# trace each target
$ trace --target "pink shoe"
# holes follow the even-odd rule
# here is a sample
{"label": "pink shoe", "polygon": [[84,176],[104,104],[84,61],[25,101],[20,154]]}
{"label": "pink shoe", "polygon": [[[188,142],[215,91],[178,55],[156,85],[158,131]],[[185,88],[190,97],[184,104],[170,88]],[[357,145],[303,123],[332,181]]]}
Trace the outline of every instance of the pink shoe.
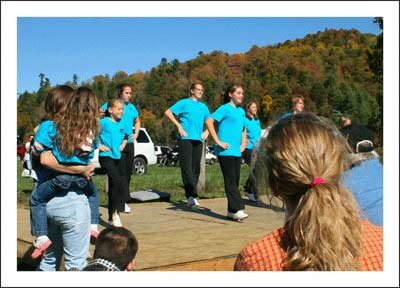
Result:
{"label": "pink shoe", "polygon": [[100,233],[96,230],[91,230],[90,233],[90,243],[94,245],[99,234]]}
{"label": "pink shoe", "polygon": [[90,234],[91,236],[92,237],[97,239],[97,238],[99,234],[100,233],[96,230],[91,230]]}
{"label": "pink shoe", "polygon": [[35,259],[36,259],[43,255],[45,251],[51,244],[52,243],[51,240],[47,240],[47,241],[43,243],[40,247],[36,247],[31,255],[32,258]]}

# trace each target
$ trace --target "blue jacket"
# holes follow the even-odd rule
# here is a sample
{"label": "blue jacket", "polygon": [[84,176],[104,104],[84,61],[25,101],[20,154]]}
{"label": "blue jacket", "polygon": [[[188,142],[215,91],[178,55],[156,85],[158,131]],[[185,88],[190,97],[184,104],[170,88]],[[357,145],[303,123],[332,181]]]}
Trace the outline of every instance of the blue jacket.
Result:
{"label": "blue jacket", "polygon": [[379,161],[379,159],[371,159],[360,162],[362,163],[345,172],[343,176],[342,183],[352,192],[358,203],[363,217],[368,219],[373,225],[383,226],[383,166]]}

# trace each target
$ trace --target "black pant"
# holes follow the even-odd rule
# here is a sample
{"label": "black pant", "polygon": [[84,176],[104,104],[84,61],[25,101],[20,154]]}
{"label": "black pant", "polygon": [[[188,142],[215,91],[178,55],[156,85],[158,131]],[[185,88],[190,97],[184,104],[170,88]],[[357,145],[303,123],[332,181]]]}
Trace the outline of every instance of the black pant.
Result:
{"label": "black pant", "polygon": [[235,213],[239,210],[244,210],[244,205],[239,191],[240,171],[241,161],[241,157],[229,156],[218,156],[218,158],[224,179],[225,191],[227,197],[228,203],[228,212]]}
{"label": "black pant", "polygon": [[203,143],[198,140],[179,140],[179,158],[181,170],[182,180],[184,185],[185,193],[186,198],[198,196],[196,188],[198,182],[200,171],[200,165],[203,148]]}
{"label": "black pant", "polygon": [[119,166],[119,159],[113,159],[109,157],[99,157],[99,161],[102,168],[105,169],[108,176],[109,181],[108,202],[108,210],[109,216],[108,220],[112,221],[112,214],[116,211],[120,212],[124,211],[125,207],[125,201],[126,203],[125,195],[130,193],[127,189],[126,177],[120,173]]}
{"label": "black pant", "polygon": [[125,177],[127,186],[127,189],[123,190],[128,192],[125,196],[125,202],[128,202],[130,199],[130,186],[131,176],[133,171],[134,159],[134,144],[132,143],[127,143],[123,151],[121,151],[121,158],[119,162],[119,169],[121,174]]}
{"label": "black pant", "polygon": [[250,167],[249,176],[244,186],[245,193],[246,192],[250,194],[254,194],[255,198],[259,197],[258,196],[258,194],[255,179],[254,168],[251,164],[253,149],[248,149],[246,148],[242,153],[242,157],[247,165]]}

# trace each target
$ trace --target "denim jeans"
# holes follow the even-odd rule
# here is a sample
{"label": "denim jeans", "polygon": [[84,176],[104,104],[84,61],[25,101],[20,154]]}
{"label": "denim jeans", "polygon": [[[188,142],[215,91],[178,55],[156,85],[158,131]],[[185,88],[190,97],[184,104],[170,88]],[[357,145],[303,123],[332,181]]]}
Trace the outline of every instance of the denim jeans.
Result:
{"label": "denim jeans", "polygon": [[62,256],[64,253],[64,262],[66,271],[72,268],[82,269],[86,264],[89,250],[90,236],[90,215],[88,199],[83,192],[75,192],[71,191],[69,192],[61,193],[52,199],[47,204],[47,214],[49,227],[49,231],[48,235],[52,243],[47,250],[37,270],[46,271],[54,271],[59,270]]}
{"label": "denim jeans", "polygon": [[93,182],[88,180],[81,175],[59,174],[44,182],[39,184],[33,191],[30,198],[30,214],[31,234],[37,237],[48,234],[46,208],[47,202],[57,195],[64,192],[71,191],[83,191],[88,198],[91,214],[91,224],[98,224],[99,214],[99,202],[97,190]]}

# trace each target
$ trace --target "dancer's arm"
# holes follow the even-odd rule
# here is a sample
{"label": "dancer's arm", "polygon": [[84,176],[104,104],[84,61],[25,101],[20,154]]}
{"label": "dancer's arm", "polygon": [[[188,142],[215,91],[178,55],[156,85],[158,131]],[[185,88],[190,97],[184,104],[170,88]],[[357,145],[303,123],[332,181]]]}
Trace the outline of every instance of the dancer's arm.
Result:
{"label": "dancer's arm", "polygon": [[245,128],[242,133],[242,138],[240,148],[240,152],[243,152],[244,151],[246,146],[247,146],[247,131]]}
{"label": "dancer's arm", "polygon": [[213,118],[209,117],[206,121],[205,123],[208,130],[213,139],[214,139],[215,143],[224,149],[228,149],[229,148],[229,144],[221,141],[220,140],[217,135],[214,125],[214,121],[215,121]]}
{"label": "dancer's arm", "polygon": [[207,128],[202,132],[201,137],[203,141],[207,139],[209,135],[209,131]]}
{"label": "dancer's arm", "polygon": [[135,130],[135,134],[134,132],[133,139],[131,140],[135,141],[136,141],[136,140],[138,137],[140,131],[141,125],[141,123],[139,118],[138,116],[135,120],[135,125],[134,123]]}
{"label": "dancer's arm", "polygon": [[164,113],[164,114],[177,128],[179,132],[182,137],[187,137],[188,135],[187,133],[176,119],[173,114],[171,110],[169,109],[167,109]]}
{"label": "dancer's arm", "polygon": [[120,147],[120,151],[123,151],[124,150],[127,143],[127,139],[124,139],[121,144]]}

